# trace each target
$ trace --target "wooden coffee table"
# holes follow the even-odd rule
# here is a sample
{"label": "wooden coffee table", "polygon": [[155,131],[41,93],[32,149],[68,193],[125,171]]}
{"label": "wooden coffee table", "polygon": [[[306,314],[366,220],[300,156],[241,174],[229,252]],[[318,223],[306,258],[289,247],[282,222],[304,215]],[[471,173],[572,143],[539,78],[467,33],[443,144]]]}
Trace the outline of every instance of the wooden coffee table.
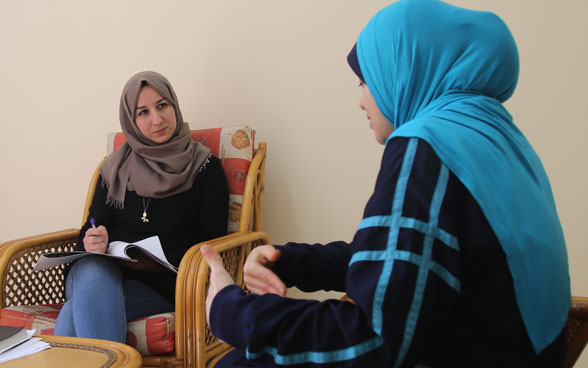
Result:
{"label": "wooden coffee table", "polygon": [[56,367],[63,368],[76,368],[80,367],[89,368],[140,368],[142,363],[141,355],[136,350],[129,346],[124,344],[103,340],[69,337],[63,337],[39,335],[43,341],[50,343],[52,347],[43,351],[2,363],[0,363],[0,368],[52,368]]}

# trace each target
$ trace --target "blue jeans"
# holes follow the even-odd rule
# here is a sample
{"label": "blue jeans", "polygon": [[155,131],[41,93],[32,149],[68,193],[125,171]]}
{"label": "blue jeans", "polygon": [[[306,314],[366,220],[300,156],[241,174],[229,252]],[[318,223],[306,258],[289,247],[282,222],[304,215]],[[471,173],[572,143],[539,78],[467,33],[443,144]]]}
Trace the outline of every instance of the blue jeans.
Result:
{"label": "blue jeans", "polygon": [[95,256],[87,256],[75,262],[68,273],[65,286],[65,293],[66,301],[57,319],[54,335],[59,336],[69,336],[101,339],[124,343],[126,339],[126,322],[150,315],[174,311],[174,306],[163,297],[148,286],[137,280],[123,278],[122,270],[117,261],[105,257]]}

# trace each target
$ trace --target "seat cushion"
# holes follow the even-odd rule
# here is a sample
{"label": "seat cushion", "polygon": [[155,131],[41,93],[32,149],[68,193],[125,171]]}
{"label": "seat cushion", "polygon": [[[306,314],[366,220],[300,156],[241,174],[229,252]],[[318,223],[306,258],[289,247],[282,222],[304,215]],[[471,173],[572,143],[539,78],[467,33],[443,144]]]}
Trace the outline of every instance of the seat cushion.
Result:
{"label": "seat cushion", "polygon": [[[246,181],[246,177],[254,152],[255,130],[245,126],[233,126],[228,127],[194,130],[191,131],[193,140],[198,142],[210,148],[212,154],[220,159],[228,181],[230,199],[229,218],[227,229],[229,233],[234,232],[238,230],[242,204]],[[107,155],[112,152],[125,142],[125,138],[123,132],[110,132],[107,138]]]}
{"label": "seat cushion", "polygon": [[[141,355],[160,355],[174,352],[175,346],[175,313],[164,313],[143,318],[132,321],[127,324],[127,331],[126,344],[131,346],[139,351]],[[9,326],[22,327],[29,329],[36,329],[36,334],[49,335],[53,335],[55,326],[56,319],[63,304],[52,304],[48,305],[24,306],[15,306],[2,309],[0,319],[0,324]]]}

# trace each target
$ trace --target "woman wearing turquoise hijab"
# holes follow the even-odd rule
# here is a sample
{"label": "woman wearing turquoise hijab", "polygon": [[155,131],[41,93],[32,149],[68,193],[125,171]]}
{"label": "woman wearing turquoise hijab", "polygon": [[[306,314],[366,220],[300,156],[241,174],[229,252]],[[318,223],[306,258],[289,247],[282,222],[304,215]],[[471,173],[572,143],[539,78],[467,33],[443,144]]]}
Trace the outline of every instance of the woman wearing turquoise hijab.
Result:
{"label": "woman wearing turquoise hijab", "polygon": [[[351,244],[335,242],[324,245],[289,243],[284,246],[265,246],[254,249],[246,264],[245,281],[252,294],[247,294],[230,280],[216,254],[207,246],[201,250],[212,268],[209,320],[214,335],[238,348],[219,363],[222,367],[257,366],[399,367],[560,367],[566,350],[564,329],[571,298],[566,249],[548,178],[536,153],[502,104],[514,93],[519,71],[517,46],[505,23],[495,14],[462,9],[437,0],[401,0],[379,11],[366,26],[347,60],[359,78],[364,92],[360,104],[366,112],[377,141],[386,145],[374,192],[366,206],[364,216]],[[285,299],[285,286],[297,286],[304,291],[327,290],[345,291],[354,302],[335,300],[317,301]]]}

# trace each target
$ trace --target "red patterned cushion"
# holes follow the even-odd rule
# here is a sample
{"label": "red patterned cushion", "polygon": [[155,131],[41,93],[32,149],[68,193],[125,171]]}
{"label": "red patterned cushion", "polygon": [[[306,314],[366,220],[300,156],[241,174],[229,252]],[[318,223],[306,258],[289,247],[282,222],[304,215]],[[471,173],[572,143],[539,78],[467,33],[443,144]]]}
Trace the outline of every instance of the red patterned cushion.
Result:
{"label": "red patterned cushion", "polygon": [[133,321],[127,324],[127,332],[126,343],[139,351],[143,355],[158,355],[173,352],[175,348],[175,313],[164,313],[143,318]]}
{"label": "red patterned cushion", "polygon": [[36,329],[36,333],[46,335],[53,335],[55,325],[55,321],[63,304],[51,304],[47,305],[17,306],[4,308],[1,312],[0,323],[2,325],[20,327],[24,327],[27,329]]}
{"label": "red patterned cushion", "polygon": [[[126,343],[136,349],[143,355],[159,355],[173,352],[175,348],[175,313],[166,313],[151,316],[132,321],[127,324],[127,334]],[[15,306],[2,309],[0,320],[0,324],[9,326],[22,327],[29,329],[36,329],[37,334],[49,335],[53,335],[56,319],[63,304],[52,304],[50,305],[24,306]]]}
{"label": "red patterned cushion", "polygon": [[[192,130],[192,138],[211,149],[211,153],[220,159],[226,176],[229,187],[230,201],[230,215],[228,225],[228,231],[233,232],[238,230],[247,172],[254,153],[255,130],[245,126],[236,126],[232,127],[227,127],[198,130]],[[113,132],[108,135],[107,153],[109,154],[126,141],[123,132]]]}

